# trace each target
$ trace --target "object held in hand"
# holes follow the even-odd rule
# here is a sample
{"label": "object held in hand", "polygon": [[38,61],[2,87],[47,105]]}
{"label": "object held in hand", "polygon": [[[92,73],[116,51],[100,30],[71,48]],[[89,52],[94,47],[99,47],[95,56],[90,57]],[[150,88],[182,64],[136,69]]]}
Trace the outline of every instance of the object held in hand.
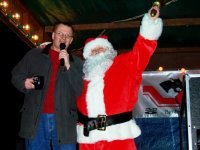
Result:
{"label": "object held in hand", "polygon": [[[157,12],[157,10],[153,9],[152,9],[150,13],[151,17],[152,17],[156,16]],[[156,6],[159,8],[160,8],[161,4],[159,1],[155,1],[153,4],[153,7]]]}
{"label": "object held in hand", "polygon": [[[66,48],[66,47],[65,43],[60,43],[60,50],[62,50]],[[61,58],[60,63],[61,66],[64,66],[65,63],[64,58]]]}
{"label": "object held in hand", "polygon": [[36,91],[37,90],[41,90],[43,88],[44,82],[44,76],[34,76],[33,78],[34,82],[33,83]]}

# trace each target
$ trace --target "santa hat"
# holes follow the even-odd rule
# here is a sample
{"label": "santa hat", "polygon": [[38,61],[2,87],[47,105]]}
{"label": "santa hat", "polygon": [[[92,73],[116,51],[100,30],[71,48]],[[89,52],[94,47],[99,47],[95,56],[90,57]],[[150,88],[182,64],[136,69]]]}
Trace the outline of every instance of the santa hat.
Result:
{"label": "santa hat", "polygon": [[85,41],[85,45],[83,51],[83,57],[86,59],[90,56],[91,52],[91,50],[97,47],[98,46],[104,47],[108,49],[109,50],[113,50],[113,48],[112,44],[108,41],[108,37],[104,35],[103,36],[99,36],[96,38],[89,38]]}

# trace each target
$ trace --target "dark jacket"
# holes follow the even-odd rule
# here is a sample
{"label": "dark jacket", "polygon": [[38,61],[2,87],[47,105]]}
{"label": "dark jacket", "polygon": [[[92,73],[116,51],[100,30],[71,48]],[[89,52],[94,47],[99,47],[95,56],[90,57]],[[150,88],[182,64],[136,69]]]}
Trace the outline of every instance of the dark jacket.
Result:
{"label": "dark jacket", "polygon": [[[20,136],[26,138],[33,138],[35,134],[42,111],[44,103],[45,96],[50,78],[51,73],[52,69],[49,53],[49,49],[44,49],[34,48],[27,53],[23,58],[15,67],[12,71],[12,84],[21,92],[25,93],[24,102],[23,106],[21,110],[22,114],[21,119],[21,127],[19,133]],[[64,144],[67,143],[75,143],[77,138],[76,129],[77,118],[76,97],[81,94],[83,86],[83,82],[82,75],[83,77],[82,68],[82,63],[81,59],[73,55],[73,60],[70,64],[70,68],[68,71],[64,66],[60,66],[58,72],[55,87],[55,100],[54,104],[56,119],[57,131],[58,143]],[[42,90],[26,90],[24,87],[24,82],[27,77],[32,77],[38,75],[43,75],[45,79],[44,86]]]}

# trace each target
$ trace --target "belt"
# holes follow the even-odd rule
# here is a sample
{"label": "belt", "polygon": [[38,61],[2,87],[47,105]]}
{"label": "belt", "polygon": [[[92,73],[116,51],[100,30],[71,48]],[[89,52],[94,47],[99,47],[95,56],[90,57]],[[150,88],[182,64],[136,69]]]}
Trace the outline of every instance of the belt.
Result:
{"label": "belt", "polygon": [[79,120],[78,121],[84,125],[84,132],[83,130],[84,136],[89,136],[89,132],[92,130],[96,130],[95,129],[104,131],[106,130],[106,126],[108,126],[112,125],[126,122],[132,119],[132,111],[127,112],[113,115],[108,116],[104,115],[99,115],[95,118],[89,118],[81,113],[81,112],[78,111],[78,116]]}

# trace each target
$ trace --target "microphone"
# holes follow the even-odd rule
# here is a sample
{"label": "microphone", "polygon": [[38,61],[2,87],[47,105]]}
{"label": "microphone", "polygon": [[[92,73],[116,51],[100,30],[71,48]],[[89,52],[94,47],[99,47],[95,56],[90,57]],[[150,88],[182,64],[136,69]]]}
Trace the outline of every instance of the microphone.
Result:
{"label": "microphone", "polygon": [[[66,47],[65,43],[60,43],[60,50],[66,49],[64,48]],[[64,58],[61,58],[60,61],[60,65],[63,66],[64,66],[65,62],[64,63]]]}

